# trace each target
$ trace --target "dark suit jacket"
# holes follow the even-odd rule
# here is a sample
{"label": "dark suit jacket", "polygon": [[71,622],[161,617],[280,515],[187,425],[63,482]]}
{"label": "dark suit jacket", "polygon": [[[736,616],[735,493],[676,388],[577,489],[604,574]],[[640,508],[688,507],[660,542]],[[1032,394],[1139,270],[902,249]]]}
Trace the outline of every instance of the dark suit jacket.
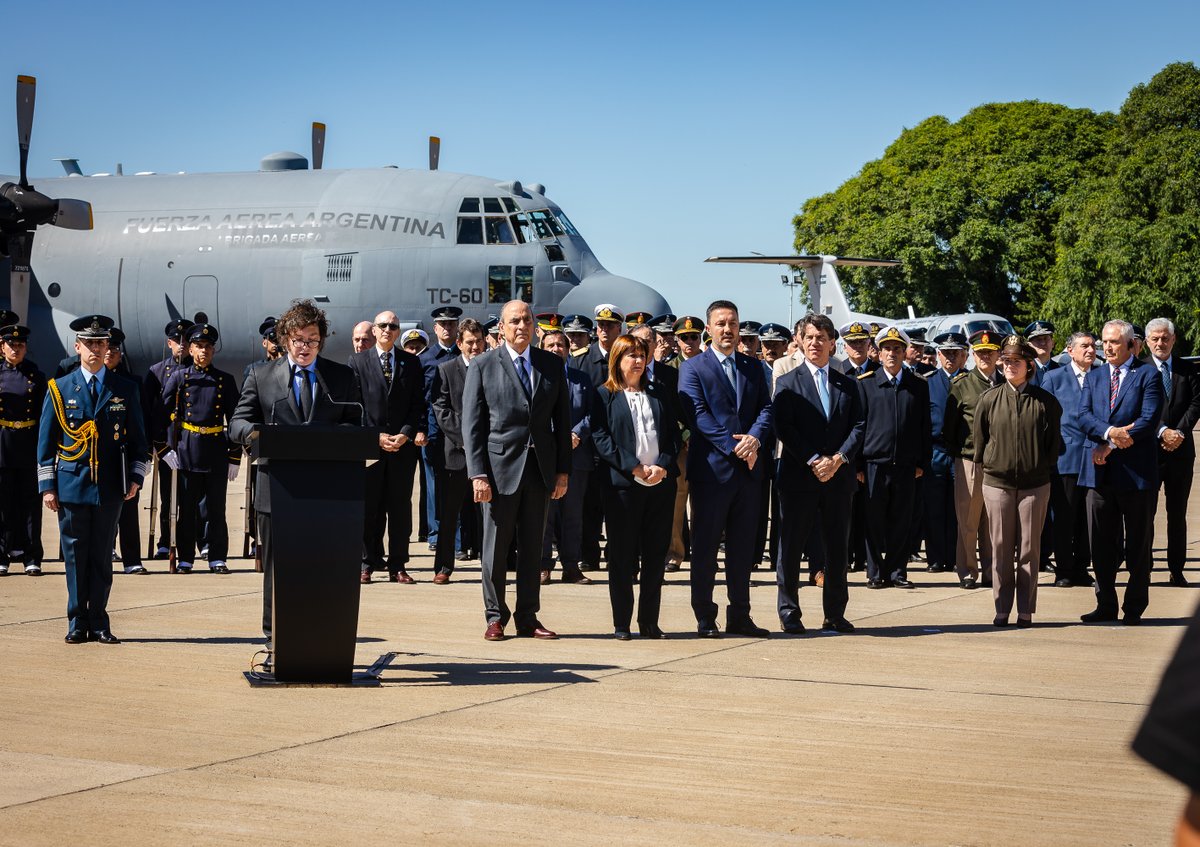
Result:
{"label": "dark suit jacket", "polygon": [[562,360],[554,354],[531,346],[528,351],[531,368],[532,396],[527,397],[506,344],[477,356],[467,370],[462,407],[463,440],[469,478],[486,476],[496,493],[507,496],[516,493],[530,453],[526,446],[532,442],[539,471],[547,488],[553,489],[555,474],[569,474],[571,469],[570,413],[567,385]]}
{"label": "dark suit jacket", "polygon": [[[691,431],[686,470],[689,481],[727,483],[744,474],[756,480],[763,480],[773,451],[771,390],[760,361],[740,353],[735,353],[736,394],[713,350],[709,349],[685,361],[680,366],[679,397],[685,424]],[[755,467],[751,470],[744,461],[734,456],[734,434],[750,434],[761,442]]]}
{"label": "dark suit jacket", "polygon": [[929,471],[931,462],[932,432],[928,384],[907,368],[901,368],[899,389],[891,388],[886,370],[881,367],[873,374],[859,379],[866,423],[862,455],[862,464],[895,464]]}
{"label": "dark suit jacket", "polygon": [[426,431],[427,421],[424,376],[421,364],[417,357],[396,346],[394,350],[393,378],[390,386],[385,384],[378,348],[374,347],[350,356],[346,364],[355,372],[362,392],[367,425],[378,428],[390,435],[403,434],[411,440],[420,432]]}
{"label": "dark suit jacket", "polygon": [[441,440],[445,469],[458,471],[465,470],[466,466],[462,428],[462,402],[468,368],[460,356],[442,362],[437,368],[432,389],[432,411],[442,436]]}
{"label": "dark suit jacket", "polygon": [[1107,363],[1092,368],[1086,377],[1078,415],[1080,428],[1094,446],[1103,444],[1105,432],[1112,426],[1122,427],[1134,423],[1130,433],[1135,443],[1129,448],[1111,450],[1103,466],[1094,465],[1089,453],[1084,460],[1079,479],[1079,485],[1092,488],[1107,484],[1119,490],[1155,490],[1159,484],[1157,434],[1162,414],[1163,390],[1161,378],[1156,368],[1132,358],[1129,372],[1120,387],[1115,406],[1110,410],[1110,390],[1112,367]]}
{"label": "dark suit jacket", "polygon": [[[615,488],[626,488],[639,484],[632,475],[632,470],[640,464],[636,454],[636,435],[628,401],[623,391],[612,393],[602,385],[596,392],[592,415],[592,436],[606,481]],[[669,478],[678,475],[677,459],[680,446],[679,426],[674,413],[675,403],[660,383],[650,382],[646,390],[657,433],[659,455],[653,463],[664,468]]]}
{"label": "dark suit jacket", "polygon": [[[284,357],[254,366],[248,375],[229,426],[230,438],[248,447],[258,426],[275,424],[284,425],[298,425],[304,423],[294,396],[291,366],[288,357]],[[362,417],[358,404],[362,402],[361,390],[354,372],[348,367],[318,356],[316,360],[317,389],[310,423],[359,425]],[[270,514],[269,461],[259,465],[260,478],[256,486],[254,506],[258,512]]]}
{"label": "dark suit jacket", "polygon": [[841,453],[847,462],[838,472],[853,475],[863,442],[865,422],[863,407],[856,380],[831,365],[829,371],[830,417],[826,420],[814,379],[807,365],[802,363],[778,379],[773,405],[773,417],[776,434],[783,447],[779,468],[778,485],[793,490],[823,486],[807,465],[813,455],[826,456]]}
{"label": "dark suit jacket", "polygon": [[586,374],[594,387],[598,387],[608,380],[609,373],[608,356],[602,351],[598,343],[593,343],[584,355],[577,357],[572,357],[569,366]]}
{"label": "dark suit jacket", "polygon": [[1041,387],[1052,394],[1062,406],[1060,451],[1057,462],[1057,472],[1061,475],[1079,476],[1085,461],[1091,464],[1091,444],[1079,427],[1079,409],[1083,392],[1076,379],[1074,367],[1066,366],[1050,370],[1045,374]]}
{"label": "dark suit jacket", "polygon": [[[1172,354],[1169,365],[1172,378],[1171,396],[1165,399],[1161,425],[1181,431],[1185,440],[1174,452],[1167,452],[1160,447],[1160,459],[1166,461],[1190,462],[1195,460],[1195,449],[1193,429],[1200,420],[1200,368],[1194,363]],[[1152,359],[1149,364],[1157,369],[1157,363]]]}
{"label": "dark suit jacket", "polygon": [[440,432],[435,417],[432,412],[433,392],[433,384],[438,367],[445,362],[462,356],[457,346],[447,349],[443,349],[435,338],[427,348],[421,353],[419,360],[423,371],[425,399],[428,408],[426,427],[428,442],[425,448],[427,460],[430,453],[440,453],[437,448],[440,437]]}
{"label": "dark suit jacket", "polygon": [[569,399],[571,432],[580,437],[580,445],[572,450],[572,470],[589,470],[595,467],[595,452],[591,432],[591,414],[596,390],[587,375],[574,368],[564,367]]}

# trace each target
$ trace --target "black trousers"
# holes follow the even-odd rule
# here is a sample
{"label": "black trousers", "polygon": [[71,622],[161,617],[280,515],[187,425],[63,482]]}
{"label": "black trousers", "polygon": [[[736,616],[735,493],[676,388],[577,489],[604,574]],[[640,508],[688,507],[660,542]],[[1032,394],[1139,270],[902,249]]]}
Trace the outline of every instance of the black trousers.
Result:
{"label": "black trousers", "polygon": [[272,526],[270,513],[256,512],[257,543],[261,556],[264,580],[263,591],[263,605],[262,630],[265,637],[270,640],[272,632],[273,570],[273,559]]}
{"label": "black trousers", "polygon": [[582,528],[580,552],[580,561],[597,567],[601,561],[600,539],[604,531],[604,506],[603,485],[600,473],[589,473],[584,495],[582,518]]}
{"label": "black trousers", "polygon": [[[158,515],[159,527],[158,548],[168,549],[170,541],[171,499],[171,490],[172,470],[159,459],[158,464],[158,473],[160,506]],[[193,509],[194,531],[194,544],[203,549],[207,536],[207,505],[202,495]],[[179,528],[178,523],[182,518],[182,512],[177,520],[176,533],[177,549]],[[182,476],[183,472],[180,471],[179,488],[183,487]],[[193,561],[189,558],[183,561]]]}
{"label": "black trousers", "polygon": [[1182,575],[1185,565],[1187,545],[1187,511],[1194,467],[1194,457],[1183,458],[1170,454],[1166,454],[1169,458],[1160,459],[1160,468],[1161,484],[1164,492],[1167,523],[1167,562],[1170,573],[1174,575]]}
{"label": "black trousers", "polygon": [[[536,459],[532,453],[527,458],[521,481],[515,493],[504,495],[493,492],[492,500],[484,504],[483,519],[482,582],[486,619],[489,624],[498,620],[503,627],[513,617],[519,630],[538,625],[537,615],[540,609],[540,561],[549,492],[539,470]],[[515,614],[511,612],[505,598],[507,569],[506,564],[514,539],[517,547]]]}
{"label": "black trousers", "polygon": [[799,487],[776,486],[781,490],[781,531],[780,554],[776,564],[778,614],[782,625],[798,623],[802,616],[799,603],[800,558],[814,536],[819,537],[824,577],[822,592],[822,605],[825,618],[831,621],[843,621],[848,601],[847,572],[849,549],[850,515],[845,507],[857,483],[852,467],[844,466],[826,483],[814,483]]}
{"label": "black trousers", "polygon": [[953,471],[952,464],[944,470],[934,470],[922,477],[926,557],[928,564],[953,569],[956,563],[957,521],[954,508]]}
{"label": "black trousers", "polygon": [[907,577],[910,533],[916,485],[915,469],[910,466],[874,464],[866,464],[866,509],[871,518],[866,522],[867,538],[867,573],[869,579],[893,580]]}
{"label": "black trousers", "polygon": [[[194,563],[196,550],[201,532],[198,522],[201,502],[206,499],[212,503],[224,504],[228,484],[227,473],[224,469],[211,471],[178,471],[179,507],[176,529],[177,562]],[[212,509],[208,519],[208,562],[225,561],[228,557],[228,531],[225,509]]]}
{"label": "black trousers", "polygon": [[857,570],[865,567],[867,562],[866,539],[867,529],[866,484],[858,483],[856,478],[850,505],[850,563],[852,568]]}
{"label": "black trousers", "polygon": [[140,527],[139,517],[140,489],[132,498],[124,501],[118,522],[118,533],[117,540],[122,566],[127,568],[142,566]]}
{"label": "black trousers", "polygon": [[614,630],[629,630],[634,610],[634,578],[640,571],[637,616],[639,630],[646,634],[658,628],[666,553],[670,543],[676,486],[674,479],[668,479],[650,488],[639,484],[620,489],[607,483],[604,490],[604,502],[609,538],[607,550],[609,578],[609,593]]}
{"label": "black trousers", "polygon": [[[465,468],[457,470],[445,469],[438,472],[437,491],[440,502],[439,512],[441,516],[441,521],[446,528],[446,539],[451,537],[451,528],[458,526],[461,517],[465,530],[468,525],[474,522],[476,516],[471,486]],[[455,564],[455,545],[448,542],[438,545],[434,558],[434,572],[449,574],[453,572]],[[460,535],[465,540],[469,533],[463,530]]]}
{"label": "black trousers", "polygon": [[76,504],[60,502],[58,514],[68,593],[67,615],[69,632],[96,632],[110,629],[107,605],[112,583],[112,552],[122,499],[103,500],[99,505]]}
{"label": "black trousers", "polygon": [[21,551],[20,564],[41,564],[43,553],[41,538],[42,518],[42,505],[37,483],[37,467],[24,468],[0,468],[0,554],[5,562],[12,558],[15,551]]}
{"label": "black trousers", "polygon": [[1057,578],[1081,581],[1087,580],[1091,558],[1087,527],[1087,489],[1079,487],[1077,474],[1055,474],[1051,476],[1050,507],[1054,514],[1053,531],[1053,549]]}
{"label": "black trousers", "polygon": [[[767,550],[769,509],[763,508],[760,513],[751,552],[751,560],[753,569],[759,567]],[[765,506],[771,502],[772,476],[768,474],[762,484],[761,502]]]}
{"label": "black trousers", "polygon": [[385,567],[383,537],[386,528],[388,536],[387,570],[392,573],[405,569],[410,557],[410,537],[412,533],[412,499],[418,452],[414,445],[407,443],[395,453],[381,452],[379,461],[366,469],[364,506],[365,510],[363,545],[363,570],[369,572],[374,569]]}
{"label": "black trousers", "polygon": [[1140,617],[1147,607],[1152,563],[1150,545],[1157,506],[1157,491],[1119,490],[1107,485],[1088,490],[1087,497],[1089,531],[1096,584],[1097,608],[1114,614],[1118,607],[1115,582],[1123,550],[1129,577],[1122,606],[1126,615]]}
{"label": "black trousers", "polygon": [[744,624],[750,621],[750,582],[752,547],[760,510],[763,506],[761,481],[746,474],[740,474],[728,483],[690,481],[689,490],[692,512],[691,566],[691,605],[699,626],[716,625],[718,607],[713,600],[718,551],[723,533],[725,541],[725,570],[728,604],[726,612],[727,626]]}
{"label": "black trousers", "polygon": [[[581,560],[584,501],[592,471],[588,469],[574,469],[570,474],[567,493],[559,500],[550,500],[542,551],[542,570],[554,570],[554,546],[557,545],[558,557],[563,566],[564,572],[577,570]],[[603,502],[606,514],[608,501],[606,495]],[[606,554],[611,560],[611,551]]]}

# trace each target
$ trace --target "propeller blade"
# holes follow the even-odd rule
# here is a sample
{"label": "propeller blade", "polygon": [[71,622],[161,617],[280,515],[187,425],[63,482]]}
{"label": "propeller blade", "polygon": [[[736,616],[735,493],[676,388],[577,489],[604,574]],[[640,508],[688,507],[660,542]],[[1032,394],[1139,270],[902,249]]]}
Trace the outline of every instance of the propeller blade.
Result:
{"label": "propeller blade", "polygon": [[323,165],[323,156],[325,143],[326,125],[320,122],[313,122],[312,127],[312,167],[315,171],[321,169]]}
{"label": "propeller blade", "polygon": [[16,100],[18,139],[20,154],[20,185],[28,188],[27,171],[27,165],[33,121],[36,79],[31,76],[19,75],[17,79]]}
{"label": "propeller blade", "polygon": [[93,217],[91,204],[86,201],[75,199],[62,198],[57,200],[57,208],[55,214],[50,223],[55,226],[76,230],[93,230]]}
{"label": "propeller blade", "polygon": [[31,271],[29,265],[32,246],[32,232],[23,231],[11,234],[8,238],[8,248],[10,260],[10,278],[9,309],[21,316],[27,316],[29,307]]}
{"label": "propeller blade", "polygon": [[440,138],[436,136],[429,136],[429,170],[437,170],[440,156]]}

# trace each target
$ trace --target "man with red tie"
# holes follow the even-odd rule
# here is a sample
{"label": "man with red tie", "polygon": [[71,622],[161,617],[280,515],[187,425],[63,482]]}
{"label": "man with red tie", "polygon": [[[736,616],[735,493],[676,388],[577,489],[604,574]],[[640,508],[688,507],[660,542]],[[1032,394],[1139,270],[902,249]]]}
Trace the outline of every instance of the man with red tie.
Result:
{"label": "man with red tie", "polygon": [[1159,483],[1158,433],[1162,411],[1163,385],[1157,369],[1136,359],[1132,325],[1120,319],[1106,322],[1101,337],[1106,363],[1087,372],[1078,414],[1080,429],[1093,445],[1091,461],[1084,461],[1078,484],[1090,489],[1087,496],[1091,545],[1096,583],[1097,609],[1080,617],[1085,622],[1110,622],[1118,619],[1118,604],[1115,583],[1123,549],[1129,574],[1123,605],[1125,624],[1138,625],[1148,604],[1148,592],[1152,562],[1151,549]]}

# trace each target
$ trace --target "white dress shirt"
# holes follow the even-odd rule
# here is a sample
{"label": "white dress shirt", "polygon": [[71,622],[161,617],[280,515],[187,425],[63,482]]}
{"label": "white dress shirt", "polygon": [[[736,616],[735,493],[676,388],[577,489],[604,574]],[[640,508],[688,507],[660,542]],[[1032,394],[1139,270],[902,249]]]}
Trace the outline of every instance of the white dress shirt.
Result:
{"label": "white dress shirt", "polygon": [[[635,454],[642,465],[655,465],[659,455],[659,441],[652,410],[646,392],[625,389],[624,394],[630,410],[635,436]],[[652,484],[635,477],[636,481],[644,485]]]}

